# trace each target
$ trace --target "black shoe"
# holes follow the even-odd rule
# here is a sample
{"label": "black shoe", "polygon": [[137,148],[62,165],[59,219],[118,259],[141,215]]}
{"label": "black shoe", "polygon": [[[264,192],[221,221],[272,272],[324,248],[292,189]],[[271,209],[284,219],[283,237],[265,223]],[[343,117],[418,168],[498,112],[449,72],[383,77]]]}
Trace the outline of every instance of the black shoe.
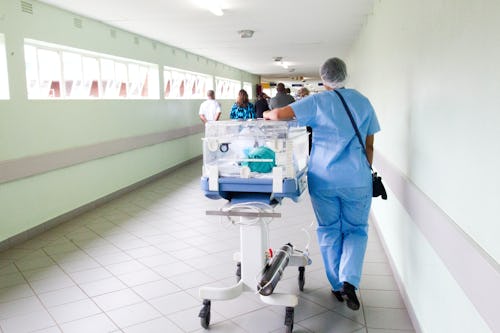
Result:
{"label": "black shoe", "polygon": [[360,304],[355,291],[356,288],[348,282],[344,282],[343,286],[340,291],[343,298],[346,302],[348,307],[353,310],[358,310],[360,306]]}
{"label": "black shoe", "polygon": [[336,298],[339,302],[344,302],[344,300],[340,291],[331,290],[332,293]]}

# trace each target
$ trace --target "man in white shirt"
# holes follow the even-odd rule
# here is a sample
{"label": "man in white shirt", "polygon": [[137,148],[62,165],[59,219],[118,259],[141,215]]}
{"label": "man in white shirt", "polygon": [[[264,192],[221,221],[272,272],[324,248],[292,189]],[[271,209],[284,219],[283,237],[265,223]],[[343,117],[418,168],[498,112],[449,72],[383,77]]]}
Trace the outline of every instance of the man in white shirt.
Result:
{"label": "man in white shirt", "polygon": [[207,100],[203,102],[200,106],[199,113],[200,118],[204,124],[208,121],[217,121],[221,114],[221,107],[219,102],[215,100],[215,94],[213,90],[208,90],[207,95]]}

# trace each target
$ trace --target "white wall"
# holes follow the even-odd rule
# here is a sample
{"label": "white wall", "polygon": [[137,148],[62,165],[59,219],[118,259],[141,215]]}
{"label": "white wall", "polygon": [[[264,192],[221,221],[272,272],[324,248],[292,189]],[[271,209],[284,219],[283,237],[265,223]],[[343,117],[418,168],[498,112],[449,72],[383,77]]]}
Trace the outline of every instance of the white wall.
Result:
{"label": "white wall", "polygon": [[[454,244],[445,233],[441,239],[430,239],[433,223],[450,223],[464,244],[469,243],[484,261],[487,269],[492,268],[494,281],[500,284],[500,241],[500,226],[497,207],[500,202],[500,181],[497,175],[500,165],[497,128],[500,124],[500,0],[422,0],[418,1],[378,0],[347,60],[351,86],[358,89],[370,98],[378,114],[382,129],[375,139],[376,152],[390,168],[383,171],[395,173],[407,180],[407,185],[417,190],[428,206],[418,207],[422,210],[439,209],[441,217],[429,222],[417,222],[415,215],[408,215],[409,208],[414,209],[415,202],[408,202],[404,190],[391,194],[389,203],[374,199],[373,211],[421,328],[425,332],[489,332],[497,323],[471,299],[472,288],[487,290],[492,286],[482,284],[482,272],[458,273],[451,268],[446,253],[453,253],[459,258],[464,255],[462,248],[441,248],[442,244]],[[469,286],[460,282],[471,278],[475,274],[476,286]],[[499,298],[500,294],[485,299]]]}

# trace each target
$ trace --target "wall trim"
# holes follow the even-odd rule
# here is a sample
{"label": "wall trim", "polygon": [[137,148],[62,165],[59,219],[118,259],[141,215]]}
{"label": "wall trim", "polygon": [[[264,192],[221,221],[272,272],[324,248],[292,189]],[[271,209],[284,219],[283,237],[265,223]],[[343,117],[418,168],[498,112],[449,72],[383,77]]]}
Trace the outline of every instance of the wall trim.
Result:
{"label": "wall trim", "polygon": [[0,184],[67,167],[78,164],[83,163],[117,154],[189,136],[203,132],[204,128],[202,124],[143,135],[112,140],[104,142],[57,151],[5,161],[0,161]]}
{"label": "wall trim", "polygon": [[200,155],[180,163],[174,166],[118,190],[72,210],[68,212],[44,222],[34,227],[20,233],[0,242],[0,252],[4,251],[15,246],[23,243],[30,239],[35,237],[50,229],[68,221],[82,214],[97,208],[97,207],[109,202],[137,189],[162,178],[183,167],[199,160],[203,157]]}
{"label": "wall trim", "polygon": [[384,156],[377,152],[375,156],[375,164],[380,173],[384,177],[384,181],[411,217],[412,221],[416,224],[479,313],[493,332],[500,332],[500,316],[497,315],[500,308],[500,298],[495,296],[500,294],[500,264],[493,258],[476,242],[466,233],[439,207],[404,174],[387,160]]}

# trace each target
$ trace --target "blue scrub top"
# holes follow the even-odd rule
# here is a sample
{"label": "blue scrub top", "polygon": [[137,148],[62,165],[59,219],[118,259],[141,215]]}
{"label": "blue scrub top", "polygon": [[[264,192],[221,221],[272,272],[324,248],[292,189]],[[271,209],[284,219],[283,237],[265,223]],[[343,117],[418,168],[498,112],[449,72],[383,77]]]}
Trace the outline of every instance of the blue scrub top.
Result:
{"label": "blue scrub top", "polygon": [[[359,187],[371,186],[371,173],[369,164],[344,107],[340,99],[334,91],[326,91],[304,98],[294,103],[290,104],[300,125],[313,127],[313,141],[308,170],[308,180],[309,186],[319,189],[329,189]],[[366,142],[366,137],[379,131],[380,127],[374,110],[368,99],[356,90],[343,88],[337,90],[344,97],[357,125],[364,143]]]}

